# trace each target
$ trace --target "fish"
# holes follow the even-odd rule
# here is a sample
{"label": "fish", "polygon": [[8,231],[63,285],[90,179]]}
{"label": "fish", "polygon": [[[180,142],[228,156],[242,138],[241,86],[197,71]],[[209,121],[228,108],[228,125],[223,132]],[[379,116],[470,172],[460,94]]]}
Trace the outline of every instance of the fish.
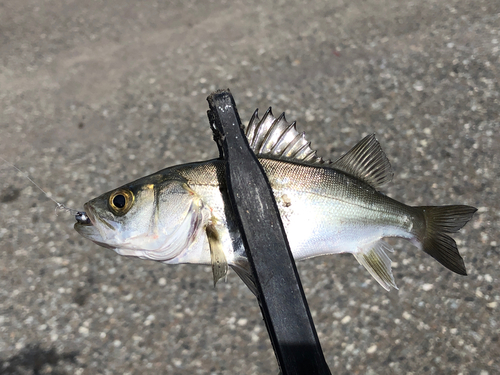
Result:
{"label": "fish", "polygon": [[[257,109],[245,129],[248,142],[263,168],[270,183],[282,220],[292,254],[296,261],[330,254],[351,253],[384,289],[397,288],[391,268],[391,261],[387,253],[394,251],[385,238],[404,238],[450,270],[461,275],[467,275],[464,261],[451,234],[460,230],[473,216],[477,208],[465,205],[431,206],[410,206],[395,200],[379,191],[380,187],[392,180],[394,171],[374,134],[366,136],[349,151],[334,162],[319,157],[304,134],[297,131],[295,122],[289,123],[283,114],[276,118],[270,107],[260,119]],[[84,212],[79,212],[74,227],[79,234],[100,246],[114,250],[119,255],[152,260],[168,264],[199,264],[212,265],[214,284],[226,276],[229,268],[236,272],[255,295],[257,292],[239,229],[229,200],[225,178],[225,162],[221,158],[169,167],[100,195],[84,204]]]}

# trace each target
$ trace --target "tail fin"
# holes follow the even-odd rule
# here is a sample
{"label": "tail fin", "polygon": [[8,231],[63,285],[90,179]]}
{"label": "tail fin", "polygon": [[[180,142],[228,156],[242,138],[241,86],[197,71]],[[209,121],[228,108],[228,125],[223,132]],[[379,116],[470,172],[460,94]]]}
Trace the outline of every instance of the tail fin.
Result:
{"label": "tail fin", "polygon": [[461,229],[472,217],[477,210],[476,208],[470,206],[460,205],[455,205],[451,206],[443,206],[439,207],[431,206],[421,206],[425,219],[425,235],[419,240],[422,242],[424,251],[450,270],[458,274],[467,275],[464,262],[458,251],[455,240],[444,233],[454,233]]}

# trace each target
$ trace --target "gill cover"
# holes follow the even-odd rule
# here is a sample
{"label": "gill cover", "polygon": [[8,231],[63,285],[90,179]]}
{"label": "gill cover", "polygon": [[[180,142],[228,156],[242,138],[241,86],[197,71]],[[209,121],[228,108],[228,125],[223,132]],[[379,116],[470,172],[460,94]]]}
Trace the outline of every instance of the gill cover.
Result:
{"label": "gill cover", "polygon": [[[210,212],[201,200],[186,183],[174,180],[173,182],[154,186],[154,211],[149,221],[147,230],[143,230],[143,234],[136,237],[143,239],[136,244],[139,248],[133,254],[124,246],[116,251],[122,255],[131,255],[146,259],[161,261],[167,261],[180,256],[182,252],[189,248],[200,234],[208,221]],[[135,219],[130,216],[131,221]]]}

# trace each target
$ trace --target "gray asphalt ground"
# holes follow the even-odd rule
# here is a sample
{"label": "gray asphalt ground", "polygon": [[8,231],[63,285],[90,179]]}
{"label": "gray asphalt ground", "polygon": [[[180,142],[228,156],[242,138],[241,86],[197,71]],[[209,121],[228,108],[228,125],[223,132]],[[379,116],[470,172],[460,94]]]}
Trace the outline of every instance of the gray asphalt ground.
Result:
{"label": "gray asphalt ground", "polygon": [[[365,135],[375,132],[395,170],[395,178],[383,192],[410,205],[468,204],[480,208],[475,217],[456,237],[470,276],[455,275],[405,241],[392,241],[396,251],[391,256],[399,291],[385,292],[349,254],[308,260],[298,265],[324,352],[334,374],[500,374],[500,306],[499,189],[500,3],[494,0],[344,1],[285,2],[125,1],[0,1],[0,155],[20,167],[57,200],[76,209],[97,195],[137,178],[175,164],[217,157],[206,115],[206,98],[215,88],[231,88],[242,118],[247,122],[255,108],[286,111],[288,120],[296,120],[323,157],[337,158]],[[66,213],[54,214],[55,205],[18,173],[2,163],[0,173],[0,374],[277,374],[278,368],[256,300],[234,273],[213,289],[210,266],[168,266],[148,261],[123,258],[80,237],[72,228],[75,219]]]}

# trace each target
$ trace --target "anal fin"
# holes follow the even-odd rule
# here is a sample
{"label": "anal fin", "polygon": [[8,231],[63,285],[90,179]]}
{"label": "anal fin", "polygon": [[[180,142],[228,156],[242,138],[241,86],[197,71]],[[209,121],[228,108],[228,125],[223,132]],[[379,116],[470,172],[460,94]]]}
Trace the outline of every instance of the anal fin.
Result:
{"label": "anal fin", "polygon": [[206,226],[206,232],[209,244],[211,257],[212,271],[213,271],[214,287],[218,281],[222,278],[226,277],[228,269],[228,265],[226,257],[224,253],[222,243],[218,232],[213,223],[211,223]]}
{"label": "anal fin", "polygon": [[362,250],[353,254],[360,264],[362,264],[381,286],[385,289],[389,291],[391,287],[398,289],[393,276],[391,266],[391,261],[385,251],[392,251],[392,248],[385,242],[381,240],[378,241],[368,244],[359,250]]}

